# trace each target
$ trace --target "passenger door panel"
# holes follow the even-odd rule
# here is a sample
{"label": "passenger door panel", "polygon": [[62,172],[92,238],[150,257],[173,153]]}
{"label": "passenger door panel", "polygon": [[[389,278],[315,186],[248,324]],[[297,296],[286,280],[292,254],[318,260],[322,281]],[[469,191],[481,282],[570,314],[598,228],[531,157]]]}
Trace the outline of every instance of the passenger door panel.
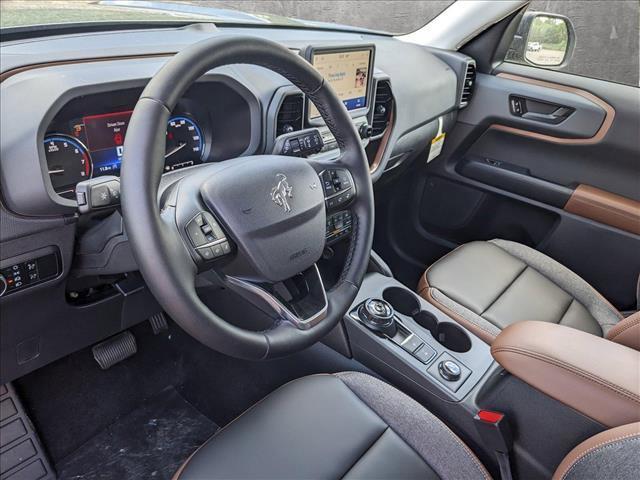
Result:
{"label": "passenger door panel", "polygon": [[[392,249],[412,265],[400,273],[409,281],[426,264],[433,262],[444,252],[464,242],[499,237],[524,243],[547,254],[583,277],[620,309],[635,309],[637,281],[640,269],[640,157],[638,134],[640,123],[640,97],[638,88],[515,64],[502,63],[492,75],[478,74],[473,98],[468,107],[459,113],[456,124],[449,127],[444,151],[440,158],[426,165],[422,162],[406,179],[414,185],[409,206],[398,205],[394,208],[415,209],[414,221],[415,237],[390,233]],[[513,96],[526,99],[528,108],[543,116],[552,114],[560,108],[569,108],[565,120],[555,123],[514,113]],[[392,225],[400,221],[387,215],[391,230],[402,231]]]}

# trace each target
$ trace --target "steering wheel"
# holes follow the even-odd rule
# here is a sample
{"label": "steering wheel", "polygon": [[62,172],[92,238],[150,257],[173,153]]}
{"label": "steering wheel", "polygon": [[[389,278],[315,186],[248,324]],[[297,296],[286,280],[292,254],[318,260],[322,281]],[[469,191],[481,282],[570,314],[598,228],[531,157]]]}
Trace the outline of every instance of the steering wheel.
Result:
{"label": "steering wheel", "polygon": [[[259,360],[285,355],[310,346],[331,331],[350,307],[365,274],[373,238],[374,210],[373,193],[367,160],[357,132],[346,109],[333,90],[310,64],[280,44],[255,37],[220,36],[194,44],[172,57],[149,82],[135,106],[127,131],[121,172],[122,208],[127,234],[139,268],[149,288],[165,311],[189,334],[211,348],[231,356]],[[341,154],[334,160],[317,160],[275,155],[251,156],[187,168],[163,178],[166,126],[170,114],[183,94],[197,79],[213,68],[232,64],[253,64],[279,73],[298,87],[316,106],[337,142]],[[352,237],[341,275],[335,286],[326,291],[316,265],[325,245],[326,212],[323,183],[319,176],[327,170],[352,185]],[[271,314],[274,322],[266,331],[254,331],[241,328],[220,318],[201,301],[196,292],[196,275],[213,269],[226,286],[241,294],[243,298]]]}

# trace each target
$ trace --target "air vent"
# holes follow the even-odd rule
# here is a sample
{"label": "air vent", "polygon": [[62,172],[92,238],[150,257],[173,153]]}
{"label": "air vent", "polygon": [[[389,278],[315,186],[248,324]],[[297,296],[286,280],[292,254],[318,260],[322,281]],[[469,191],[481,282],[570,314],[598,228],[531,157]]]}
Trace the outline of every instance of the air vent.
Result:
{"label": "air vent", "polygon": [[476,76],[476,66],[475,62],[471,61],[466,66],[465,76],[462,88],[460,101],[459,106],[461,108],[467,106],[470,101],[472,97]]}
{"label": "air vent", "polygon": [[390,84],[388,80],[379,80],[376,87],[375,101],[372,122],[372,136],[377,136],[382,134],[386,129],[390,121],[393,104],[393,97]]}
{"label": "air vent", "polygon": [[291,94],[285,97],[278,111],[276,123],[276,136],[301,130],[303,126],[303,115],[304,101],[302,93],[298,94]]}

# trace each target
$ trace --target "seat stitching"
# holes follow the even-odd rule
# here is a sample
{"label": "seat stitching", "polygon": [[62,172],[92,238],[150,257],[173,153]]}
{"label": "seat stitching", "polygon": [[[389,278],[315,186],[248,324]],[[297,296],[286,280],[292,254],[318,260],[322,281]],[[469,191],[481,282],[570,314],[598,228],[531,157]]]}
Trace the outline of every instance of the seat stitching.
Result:
{"label": "seat stitching", "polygon": [[564,472],[559,476],[560,480],[564,479],[576,465],[587,457],[595,453],[597,453],[596,450],[611,447],[615,443],[624,443],[632,440],[635,438],[640,438],[640,433],[632,433],[623,436],[612,439],[606,440],[590,448],[584,452],[570,464],[566,467]]}
{"label": "seat stitching", "polygon": [[640,404],[640,397],[625,389],[610,383],[599,377],[572,366],[564,362],[545,355],[519,348],[513,347],[491,347],[492,354],[503,352],[520,354],[526,356],[539,360],[547,362],[593,382],[612,391],[613,392],[634,402]]}
{"label": "seat stitching", "polygon": [[[441,428],[447,434],[462,448],[466,455],[481,472],[485,480],[491,480],[491,478],[488,474],[485,467],[481,464],[475,455],[466,444],[459,439],[439,418],[432,414],[434,420]],[[388,425],[388,424],[380,414],[376,411],[355,391],[345,382],[341,379],[339,375],[336,375],[349,390],[352,391],[355,396],[384,422]],[[428,465],[432,467],[431,463],[405,441],[405,444],[415,452]],[[390,426],[387,427],[390,429],[404,441],[404,438]],[[418,407],[425,408],[415,400],[407,396],[410,400],[418,404]]]}
{"label": "seat stitching", "polygon": [[612,340],[613,340],[621,334],[627,330],[635,326],[640,325],[640,317],[639,315],[636,319],[632,319],[628,324],[623,326],[612,336],[607,339]]}
{"label": "seat stitching", "polygon": [[[473,325],[495,338],[495,334],[489,330],[484,326],[478,323],[471,318],[466,318],[459,314],[455,316],[459,316],[469,323]],[[438,308],[451,316],[456,313],[449,308],[445,305],[440,302],[434,297],[431,295],[429,295],[429,300],[433,300],[433,302],[437,303]],[[438,291],[444,295],[441,291],[433,287],[428,287],[428,291],[432,289]],[[492,323],[488,321],[488,319],[487,322]]]}
{"label": "seat stitching", "polygon": [[390,428],[387,424],[387,426],[373,441],[362,453],[345,472],[339,479],[343,479],[357,464],[373,447],[382,437],[389,429],[390,431]]}
{"label": "seat stitching", "polygon": [[527,269],[528,268],[530,268],[527,264],[523,262],[525,266],[524,267],[513,279],[498,295],[480,314],[479,316],[483,315],[495,304],[497,300],[501,298],[506,292]]}

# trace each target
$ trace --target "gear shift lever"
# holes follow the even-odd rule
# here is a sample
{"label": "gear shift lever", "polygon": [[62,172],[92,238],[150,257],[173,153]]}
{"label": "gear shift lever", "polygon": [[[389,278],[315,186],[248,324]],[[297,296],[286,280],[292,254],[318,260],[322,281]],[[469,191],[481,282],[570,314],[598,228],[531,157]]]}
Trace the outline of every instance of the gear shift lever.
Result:
{"label": "gear shift lever", "polygon": [[381,333],[389,337],[393,337],[397,331],[394,308],[387,302],[380,299],[369,299],[358,309],[358,314],[362,322],[373,331]]}

